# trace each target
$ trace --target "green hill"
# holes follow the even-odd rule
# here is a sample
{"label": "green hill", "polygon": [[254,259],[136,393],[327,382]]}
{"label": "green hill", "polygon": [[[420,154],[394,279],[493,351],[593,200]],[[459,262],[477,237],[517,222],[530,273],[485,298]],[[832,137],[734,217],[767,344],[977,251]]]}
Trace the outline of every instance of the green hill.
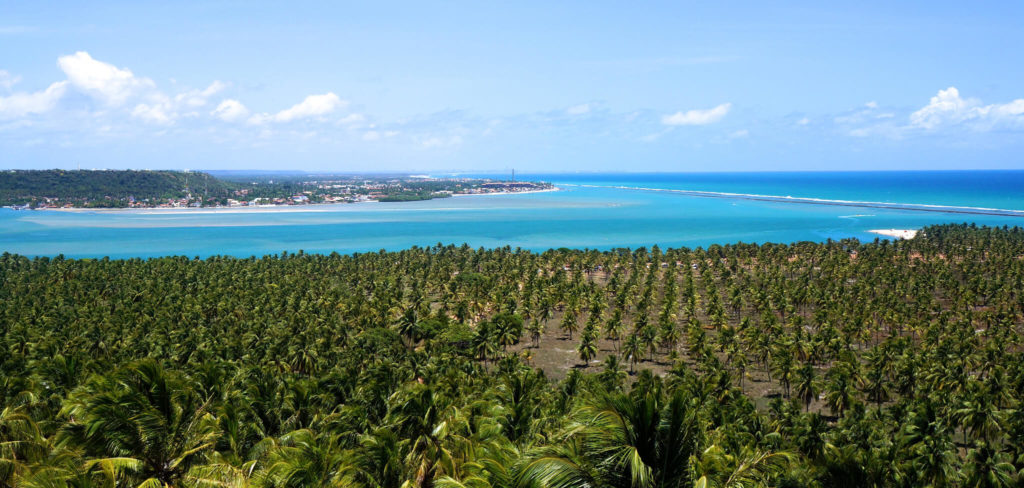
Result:
{"label": "green hill", "polygon": [[154,199],[161,200],[186,197],[186,188],[196,196],[223,198],[229,193],[229,184],[205,173],[170,171],[104,170],[97,171],[35,170],[12,170],[0,172],[0,205],[24,204],[54,199],[62,203],[70,202],[78,206],[125,206],[132,196],[137,200]]}

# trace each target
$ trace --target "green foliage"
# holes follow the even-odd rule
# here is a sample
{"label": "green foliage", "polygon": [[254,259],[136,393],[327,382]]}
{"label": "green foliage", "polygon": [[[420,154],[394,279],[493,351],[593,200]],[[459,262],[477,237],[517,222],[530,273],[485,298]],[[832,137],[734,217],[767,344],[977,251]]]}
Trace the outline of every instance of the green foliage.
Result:
{"label": "green foliage", "polygon": [[[445,246],[343,256],[288,254],[258,258],[87,260],[0,255],[0,486],[223,486],[504,487],[1019,486],[1024,465],[1024,346],[1024,230],[951,225],[927,228],[914,240],[717,246],[711,248],[604,252],[560,250],[543,253]],[[651,258],[680,266],[648,265]]]}
{"label": "green foliage", "polygon": [[152,199],[160,200],[185,198],[187,191],[205,197],[225,198],[234,186],[202,172],[111,170],[81,171],[53,170],[9,170],[0,172],[0,205],[23,204],[48,198],[55,199],[58,204],[71,203],[77,206],[96,207],[126,207],[130,196],[137,200]]}

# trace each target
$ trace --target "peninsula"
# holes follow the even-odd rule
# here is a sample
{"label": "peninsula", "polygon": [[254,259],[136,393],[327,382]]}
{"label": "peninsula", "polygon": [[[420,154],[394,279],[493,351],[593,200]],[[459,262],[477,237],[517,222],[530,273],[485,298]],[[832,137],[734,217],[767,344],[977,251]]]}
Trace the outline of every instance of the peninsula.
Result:
{"label": "peninsula", "polygon": [[469,178],[436,178],[420,175],[373,175],[286,173],[226,172],[219,177],[207,172],[132,170],[11,170],[0,172],[0,205],[17,209],[126,208],[203,208],[304,205],[327,203],[349,203],[369,201],[388,202],[403,202],[445,198],[456,195],[519,193],[554,189],[549,183],[539,182]]}

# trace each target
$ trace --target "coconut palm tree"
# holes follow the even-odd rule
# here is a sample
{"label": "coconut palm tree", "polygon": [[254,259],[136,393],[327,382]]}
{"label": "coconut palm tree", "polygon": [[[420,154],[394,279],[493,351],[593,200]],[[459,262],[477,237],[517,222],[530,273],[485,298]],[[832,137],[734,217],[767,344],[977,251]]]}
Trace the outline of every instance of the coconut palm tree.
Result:
{"label": "coconut palm tree", "polygon": [[597,354],[598,350],[597,342],[594,334],[588,333],[584,333],[578,346],[577,350],[579,354],[579,357],[585,367]]}
{"label": "coconut palm tree", "polygon": [[781,352],[773,355],[773,362],[772,369],[776,378],[783,386],[786,400],[790,398],[790,390],[791,384],[794,379],[795,367],[793,356],[785,352]]}
{"label": "coconut palm tree", "polygon": [[745,446],[736,454],[730,453],[717,444],[713,444],[701,453],[694,467],[695,475],[700,475],[693,484],[694,488],[733,488],[768,487],[770,480],[780,476],[795,459],[791,454],[784,452],[771,452]]}
{"label": "coconut palm tree", "polygon": [[622,350],[623,354],[630,364],[630,373],[633,372],[636,364],[642,357],[644,350],[643,346],[640,341],[638,336],[635,334],[631,334],[627,339],[623,346]]}
{"label": "coconut palm tree", "polygon": [[19,409],[8,407],[0,411],[0,486],[20,486],[21,478],[30,474],[33,464],[43,460],[48,454],[50,449],[42,432],[33,420]]}
{"label": "coconut palm tree", "polygon": [[808,411],[810,404],[817,398],[819,389],[814,367],[809,364],[805,364],[797,370],[796,379],[796,388],[797,396],[804,405],[805,412]]}
{"label": "coconut palm tree", "polygon": [[197,396],[187,379],[166,370],[153,360],[143,360],[126,365],[109,375],[95,376],[70,396],[62,414],[69,419],[59,432],[59,446],[80,446],[90,459],[87,464],[101,469],[116,481],[124,480],[149,486],[172,486],[179,483],[192,466],[202,461],[203,455],[214,447],[218,434],[216,420],[210,412],[210,401]]}
{"label": "coconut palm tree", "polygon": [[689,406],[689,397],[681,390],[667,400],[655,389],[634,390],[633,395],[617,394],[601,395],[577,411],[575,417],[576,426],[565,444],[577,447],[569,453],[541,456],[528,463],[518,479],[521,486],[616,486],[638,488],[662,486],[682,486],[691,482],[686,460],[700,449],[702,426],[695,413]]}
{"label": "coconut palm tree", "polygon": [[964,479],[961,486],[972,488],[1001,488],[1014,486],[1015,480],[1019,480],[1016,470],[1007,454],[999,452],[991,446],[985,442],[981,442],[968,451],[965,464]]}
{"label": "coconut palm tree", "polygon": [[620,389],[627,377],[627,372],[623,369],[618,355],[613,354],[606,357],[603,364],[603,369],[600,376],[604,382],[609,388],[609,390],[615,390]]}
{"label": "coconut palm tree", "polygon": [[288,433],[281,437],[280,444],[269,456],[267,468],[259,474],[258,485],[283,488],[290,487],[338,487],[349,486],[351,473],[345,461],[347,457],[338,445],[336,437],[328,435],[317,435],[306,428]]}

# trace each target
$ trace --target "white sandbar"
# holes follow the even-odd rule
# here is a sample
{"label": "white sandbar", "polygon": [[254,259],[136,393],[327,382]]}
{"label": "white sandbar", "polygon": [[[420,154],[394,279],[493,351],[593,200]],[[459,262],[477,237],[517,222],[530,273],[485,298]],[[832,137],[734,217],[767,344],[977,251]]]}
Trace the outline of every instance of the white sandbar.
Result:
{"label": "white sandbar", "polygon": [[919,230],[905,229],[876,229],[874,230],[869,230],[868,232],[881,235],[898,238],[899,239],[911,239],[915,237]]}

